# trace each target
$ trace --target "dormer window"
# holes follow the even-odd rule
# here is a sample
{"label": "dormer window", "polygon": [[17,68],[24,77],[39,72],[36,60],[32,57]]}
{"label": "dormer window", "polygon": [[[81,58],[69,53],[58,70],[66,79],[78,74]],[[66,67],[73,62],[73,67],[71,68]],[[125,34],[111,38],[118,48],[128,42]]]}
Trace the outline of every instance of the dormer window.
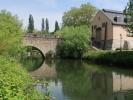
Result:
{"label": "dormer window", "polygon": [[116,16],[115,18],[114,16],[114,21],[116,22],[120,22],[121,21],[121,17],[120,16]]}

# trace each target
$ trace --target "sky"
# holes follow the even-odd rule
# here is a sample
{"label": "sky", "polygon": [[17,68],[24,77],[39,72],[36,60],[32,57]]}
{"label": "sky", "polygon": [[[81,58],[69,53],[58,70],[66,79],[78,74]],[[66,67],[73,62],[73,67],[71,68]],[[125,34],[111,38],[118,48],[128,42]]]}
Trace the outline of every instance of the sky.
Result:
{"label": "sky", "polygon": [[18,15],[19,19],[22,20],[23,24],[23,27],[26,28],[28,24],[29,13],[30,14],[32,14],[34,18],[35,26],[36,29],[41,29],[41,19],[44,18],[48,18],[49,20],[50,27],[50,31],[53,31],[54,29],[54,25],[56,20],[58,21],[61,26],[63,13],[69,10],[70,10],[71,7],[80,7],[81,4],[90,3],[94,6],[99,9],[109,9],[116,10],[120,11],[124,9],[127,4],[127,2],[130,0],[0,0],[0,10],[6,9],[5,10],[9,11],[15,15]]}

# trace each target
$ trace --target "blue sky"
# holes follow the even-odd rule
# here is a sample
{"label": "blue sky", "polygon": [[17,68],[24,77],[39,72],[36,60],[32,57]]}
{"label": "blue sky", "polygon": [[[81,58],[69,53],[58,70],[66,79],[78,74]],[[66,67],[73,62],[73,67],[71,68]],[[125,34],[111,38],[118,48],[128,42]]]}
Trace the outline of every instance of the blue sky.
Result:
{"label": "blue sky", "polygon": [[29,14],[32,14],[34,18],[35,24],[36,29],[40,29],[41,25],[41,19],[47,17],[49,19],[50,25],[50,31],[52,31],[54,30],[54,26],[55,20],[59,21],[60,25],[61,23],[61,19],[64,12],[68,10],[72,7],[79,7],[81,4],[89,2],[90,3],[95,6],[99,9],[103,9],[103,8],[115,10],[123,10],[127,4],[128,0],[0,0],[0,10],[5,9],[13,13],[13,14],[17,14],[21,20],[22,20],[24,25],[22,26],[26,27],[27,26]]}

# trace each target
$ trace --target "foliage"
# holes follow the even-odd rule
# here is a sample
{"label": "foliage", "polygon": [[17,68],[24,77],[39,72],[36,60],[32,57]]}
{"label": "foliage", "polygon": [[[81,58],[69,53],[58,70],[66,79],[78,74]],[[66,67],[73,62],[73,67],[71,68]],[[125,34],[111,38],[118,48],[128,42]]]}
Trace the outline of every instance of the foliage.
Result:
{"label": "foliage", "polygon": [[46,22],[45,20],[46,26],[46,32],[48,35],[49,31],[49,22],[47,18],[46,17]]}
{"label": "foliage", "polygon": [[22,47],[21,42],[22,44],[21,37],[22,37],[21,34],[22,30],[21,29],[21,23],[18,19],[17,16],[15,16],[11,15],[11,13],[4,10],[3,9],[0,13],[0,54],[5,54],[16,55],[16,52],[17,54],[20,50],[21,52],[21,45]]}
{"label": "foliage", "polygon": [[55,25],[55,31],[54,32],[58,31],[60,28],[58,22],[56,20]]}
{"label": "foliage", "polygon": [[90,36],[90,32],[87,26],[72,27],[72,26],[70,27],[66,27],[62,29],[63,30],[57,32],[57,34],[62,36],[65,39],[61,41],[58,46],[58,52],[59,50],[58,54],[63,58],[80,58],[83,53],[84,52],[88,49],[89,45],[89,41],[88,40]]}
{"label": "foliage", "polygon": [[130,32],[128,33],[133,33],[133,0],[129,0],[129,2],[125,10],[124,11],[126,18],[123,20],[125,21],[127,25],[126,24],[126,29]]}
{"label": "foliage", "polygon": [[120,51],[122,52],[118,51],[112,52],[108,51],[104,52],[106,51],[97,51],[91,52],[93,51],[89,51],[85,53],[84,53],[82,57],[84,59],[86,59],[92,62],[95,62],[101,64],[116,65],[124,67],[129,67],[133,65],[132,58],[133,60],[133,52],[131,51]]}
{"label": "foliage", "polygon": [[28,30],[29,33],[33,33],[34,31],[34,20],[32,15],[30,13],[29,17],[29,21]]}
{"label": "foliage", "polygon": [[46,59],[49,59],[54,58],[55,54],[54,51],[51,50],[49,51],[45,54]]}
{"label": "foliage", "polygon": [[44,17],[42,20],[42,29],[41,30],[44,35],[45,32],[45,26]]}
{"label": "foliage", "polygon": [[85,4],[83,4],[79,7],[81,8],[74,8],[76,7],[70,8],[72,9],[64,13],[64,15],[62,19],[63,19],[63,25],[66,26],[76,26],[85,25],[90,26],[93,16],[95,15],[97,10],[96,9],[96,8],[89,3]]}
{"label": "foliage", "polygon": [[[26,50],[22,49],[22,37],[21,23],[18,19],[17,16],[13,16],[11,13],[4,10],[0,12],[0,100],[35,100],[41,99],[43,100],[43,98],[34,88],[33,80],[31,78],[28,74],[17,61],[16,56],[20,56],[20,52],[24,52]],[[13,59],[14,58],[16,59]]]}
{"label": "foliage", "polygon": [[30,100],[37,99],[42,96],[38,94],[37,91],[35,91],[32,85],[33,82],[30,77],[24,69],[16,62],[15,61],[14,59],[8,59],[4,57],[0,56],[0,99],[7,100],[26,100],[28,98]]}

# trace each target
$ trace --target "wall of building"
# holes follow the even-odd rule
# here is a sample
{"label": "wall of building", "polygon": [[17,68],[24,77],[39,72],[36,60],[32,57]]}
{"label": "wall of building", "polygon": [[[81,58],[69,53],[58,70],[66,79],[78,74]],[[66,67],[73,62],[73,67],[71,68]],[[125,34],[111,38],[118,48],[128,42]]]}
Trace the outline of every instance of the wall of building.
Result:
{"label": "wall of building", "polygon": [[[93,27],[92,31],[93,33],[92,37],[94,37],[96,41],[96,30],[97,28],[101,28],[102,29],[101,32],[101,49],[104,43],[105,33],[105,27],[103,27],[103,23],[106,23],[107,21],[107,29],[106,42],[106,46],[105,44],[106,49],[109,49],[116,50],[116,49],[121,47],[125,49],[133,49],[133,37],[129,37],[128,34],[129,34],[123,26],[117,25],[113,25],[109,18],[105,15],[104,14],[102,11],[99,11],[95,17],[93,21],[91,26]],[[122,38],[121,40],[120,35],[120,33]]]}
{"label": "wall of building", "polygon": [[[113,43],[112,47],[113,49],[120,48],[120,45],[122,45],[122,48],[127,49],[132,49],[133,47],[133,37],[129,37],[128,34],[129,34],[123,26],[113,25]],[[121,37],[120,35],[121,33]]]}
{"label": "wall of building", "polygon": [[[103,26],[102,28],[102,24],[107,22],[107,40],[111,40],[113,37],[113,33],[112,35],[113,31],[113,27],[111,21],[104,15],[102,11],[99,11],[95,17],[92,23],[93,28],[95,26],[97,26],[97,29],[99,26],[102,30],[102,37],[101,35],[102,39],[103,40],[104,40],[105,30],[105,29]],[[93,29],[93,37],[96,37],[96,29]]]}

